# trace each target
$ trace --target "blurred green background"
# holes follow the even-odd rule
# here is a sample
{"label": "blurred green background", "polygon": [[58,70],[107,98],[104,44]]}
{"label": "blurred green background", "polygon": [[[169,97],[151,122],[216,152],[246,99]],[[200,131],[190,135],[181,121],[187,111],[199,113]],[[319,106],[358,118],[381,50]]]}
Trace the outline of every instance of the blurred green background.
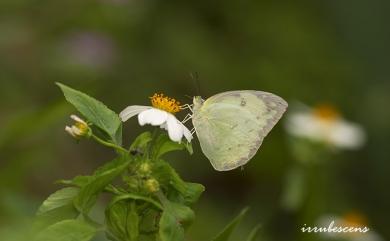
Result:
{"label": "blurred green background", "polygon": [[[261,234],[263,240],[320,240],[320,235],[302,235],[299,229],[303,224],[314,225],[314,217],[331,214],[359,213],[365,217],[368,226],[385,240],[390,238],[389,208],[390,158],[389,152],[390,126],[390,83],[389,79],[390,33],[389,0],[355,1],[233,1],[88,0],[84,1],[0,0],[0,237],[10,233],[10,226],[21,223],[33,215],[41,201],[60,186],[54,184],[55,180],[91,173],[95,168],[111,158],[114,153],[88,141],[77,143],[64,132],[64,126],[70,123],[69,114],[76,112],[64,99],[54,82],[59,81],[85,92],[101,100],[118,113],[125,107],[132,104],[149,104],[148,97],[157,92],[162,92],[185,103],[192,102],[186,95],[200,94],[205,97],[227,90],[244,89],[266,90],[281,96],[289,102],[297,100],[310,105],[326,102],[336,106],[347,119],[362,124],[367,134],[367,144],[359,150],[342,152],[320,168],[333,176],[325,185],[332,191],[328,196],[312,197],[316,201],[293,210],[283,208],[281,201],[284,192],[286,175],[296,162],[288,146],[288,138],[281,121],[266,139],[260,151],[244,169],[221,173],[214,171],[200,150],[197,140],[194,141],[195,155],[182,154],[172,155],[173,164],[185,179],[206,185],[206,191],[195,208],[197,219],[188,236],[188,240],[204,240],[218,232],[241,208],[248,205],[252,207],[249,216],[237,235],[244,233],[259,221],[262,225]],[[125,124],[126,144],[144,130],[133,120]],[[199,74],[199,89],[190,75],[191,71]]]}

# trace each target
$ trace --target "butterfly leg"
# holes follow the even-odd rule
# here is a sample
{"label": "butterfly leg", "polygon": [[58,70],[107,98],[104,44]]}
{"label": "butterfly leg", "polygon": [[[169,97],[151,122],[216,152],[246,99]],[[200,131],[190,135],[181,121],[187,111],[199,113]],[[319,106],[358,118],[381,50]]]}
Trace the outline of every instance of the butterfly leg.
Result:
{"label": "butterfly leg", "polygon": [[182,123],[184,124],[185,123],[192,118],[192,115],[191,114],[187,114],[183,120]]}
{"label": "butterfly leg", "polygon": [[192,105],[193,107],[193,104],[189,105],[191,104],[185,104],[181,106],[180,107],[181,110],[188,109],[192,112],[193,112]]}

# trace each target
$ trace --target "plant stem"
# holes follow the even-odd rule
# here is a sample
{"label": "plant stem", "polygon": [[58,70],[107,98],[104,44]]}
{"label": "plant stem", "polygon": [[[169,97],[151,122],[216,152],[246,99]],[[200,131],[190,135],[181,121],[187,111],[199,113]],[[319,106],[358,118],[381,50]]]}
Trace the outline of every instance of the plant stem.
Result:
{"label": "plant stem", "polygon": [[113,144],[115,143],[108,142],[103,140],[97,136],[93,134],[92,135],[93,139],[97,141],[99,143],[108,147],[114,148],[115,149],[119,151],[127,153],[129,151],[125,149],[120,146]]}

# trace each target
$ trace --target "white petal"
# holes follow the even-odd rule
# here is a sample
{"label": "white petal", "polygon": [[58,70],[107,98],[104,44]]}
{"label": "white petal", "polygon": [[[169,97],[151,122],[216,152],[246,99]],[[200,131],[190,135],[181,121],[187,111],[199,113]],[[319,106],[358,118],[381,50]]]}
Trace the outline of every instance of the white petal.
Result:
{"label": "white petal", "polygon": [[166,122],[168,117],[168,113],[164,111],[154,108],[150,108],[150,109],[142,111],[143,112],[139,113],[138,118],[139,124],[142,126],[146,124],[150,124],[154,126],[158,126],[164,124],[162,123]]}
{"label": "white petal", "polygon": [[190,141],[194,138],[193,137],[191,133],[188,128],[181,123],[183,129],[183,133],[188,142],[192,142]]}
{"label": "white petal", "polygon": [[79,136],[83,135],[82,134],[81,130],[77,127],[73,125],[71,128],[71,131],[75,134],[73,135]]}
{"label": "white petal", "polygon": [[71,135],[71,136],[76,137],[74,132],[73,131],[71,127],[67,126],[65,126],[65,131]]}
{"label": "white petal", "polygon": [[171,114],[168,114],[167,125],[168,130],[168,134],[171,140],[177,142],[181,142],[184,132],[183,127],[184,127],[176,118],[176,117]]}
{"label": "white petal", "polygon": [[70,116],[71,118],[72,119],[76,122],[85,124],[86,126],[87,124],[87,123],[79,117],[78,116],[73,114],[73,115]]}
{"label": "white petal", "polygon": [[166,122],[164,122],[164,123],[160,125],[160,128],[167,130],[168,130]]}
{"label": "white petal", "polygon": [[335,146],[342,148],[352,149],[356,149],[360,147],[364,144],[365,140],[365,134],[362,127],[356,124],[355,124],[343,120],[339,121],[335,124],[333,129],[330,133],[330,137]]}
{"label": "white petal", "polygon": [[143,111],[153,108],[149,106],[133,105],[125,108],[119,115],[122,121],[124,122],[128,120],[130,118],[142,112]]}
{"label": "white petal", "polygon": [[319,122],[315,117],[308,113],[293,113],[288,116],[286,126],[286,130],[291,134],[299,137],[303,137],[317,140],[323,138],[322,127]]}

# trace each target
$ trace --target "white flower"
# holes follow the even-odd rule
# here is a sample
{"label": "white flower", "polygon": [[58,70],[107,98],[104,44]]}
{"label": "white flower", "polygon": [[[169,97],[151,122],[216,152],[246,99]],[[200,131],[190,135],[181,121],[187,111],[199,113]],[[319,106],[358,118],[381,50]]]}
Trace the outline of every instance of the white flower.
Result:
{"label": "white flower", "polygon": [[75,138],[78,139],[82,137],[88,137],[91,133],[90,129],[87,123],[76,115],[72,115],[70,116],[75,122],[75,124],[69,127],[70,126],[66,126],[65,129],[65,131]]}
{"label": "white flower", "polygon": [[346,121],[330,106],[321,106],[313,109],[306,107],[289,114],[287,118],[286,126],[286,130],[292,135],[309,139],[314,141],[323,142],[339,148],[350,149],[356,149],[362,146],[365,141],[365,134],[363,129],[360,125]]}
{"label": "white flower", "polygon": [[173,141],[177,142],[181,142],[183,135],[190,143],[192,139],[192,133],[172,114],[180,110],[178,103],[173,99],[166,97],[162,95],[154,95],[152,98],[152,106],[145,106],[135,105],[126,107],[119,115],[122,121],[124,122],[136,115],[138,115],[138,121],[141,126],[148,124],[162,128],[168,131],[169,138]]}

